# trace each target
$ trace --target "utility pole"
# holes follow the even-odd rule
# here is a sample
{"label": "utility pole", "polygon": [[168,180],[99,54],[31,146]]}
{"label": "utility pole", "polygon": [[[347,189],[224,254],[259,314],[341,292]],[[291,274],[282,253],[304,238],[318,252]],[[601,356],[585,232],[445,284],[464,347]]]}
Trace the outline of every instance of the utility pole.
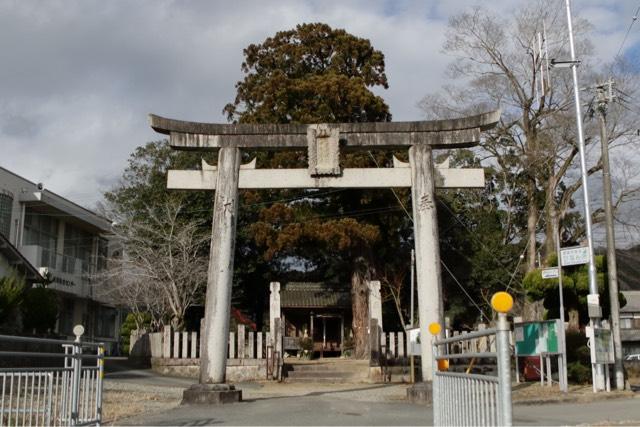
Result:
{"label": "utility pole", "polygon": [[[587,299],[590,319],[590,325],[592,330],[600,325],[601,311],[597,286],[596,273],[594,258],[590,204],[587,181],[587,174],[585,148],[582,123],[582,116],[580,100],[577,67],[579,63],[576,59],[572,24],[571,5],[571,0],[565,0],[568,26],[571,60],[568,64],[571,68],[572,72],[575,104],[579,154],[581,165],[581,175],[584,204],[585,227],[589,256],[588,270],[589,294]],[[604,389],[604,370],[602,364],[598,364],[592,359],[592,372],[594,393]],[[595,345],[594,340],[591,340],[591,346]]]}
{"label": "utility pole", "polygon": [[[415,327],[414,312],[414,292],[415,274],[415,251],[414,249],[411,250],[411,254],[410,285],[411,283],[410,290],[410,327],[413,328]],[[412,350],[412,354],[410,356],[410,381],[412,384],[415,383],[414,355]]]}
{"label": "utility pole", "polygon": [[602,154],[603,182],[604,205],[606,224],[607,252],[607,260],[611,324],[614,347],[614,359],[616,386],[617,390],[624,390],[625,386],[620,331],[620,323],[617,275],[617,267],[615,249],[615,234],[613,221],[612,198],[609,158],[608,140],[606,124],[606,116],[608,104],[613,101],[613,82],[610,78],[606,83],[601,84],[596,87],[598,103],[597,110],[600,128],[600,138]]}

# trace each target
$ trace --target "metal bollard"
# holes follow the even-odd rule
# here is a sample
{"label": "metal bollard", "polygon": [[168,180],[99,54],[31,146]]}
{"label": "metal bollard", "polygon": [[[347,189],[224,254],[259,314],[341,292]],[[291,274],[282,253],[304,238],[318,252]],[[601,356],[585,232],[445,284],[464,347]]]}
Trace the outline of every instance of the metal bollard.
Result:
{"label": "metal bollard", "polygon": [[498,292],[492,298],[491,302],[493,307],[498,313],[498,321],[496,334],[497,348],[497,358],[499,383],[498,400],[498,416],[502,426],[512,426],[512,411],[511,378],[509,334],[510,330],[507,318],[507,313],[512,308],[513,300],[511,296],[505,292]]}
{"label": "metal bollard", "polygon": [[440,409],[442,405],[440,401],[441,397],[438,391],[439,387],[438,386],[439,378],[437,374],[438,372],[438,347],[435,343],[437,337],[441,330],[441,326],[437,323],[431,323],[428,328],[429,331],[432,335],[432,391],[432,404],[434,421],[434,425],[441,425]]}

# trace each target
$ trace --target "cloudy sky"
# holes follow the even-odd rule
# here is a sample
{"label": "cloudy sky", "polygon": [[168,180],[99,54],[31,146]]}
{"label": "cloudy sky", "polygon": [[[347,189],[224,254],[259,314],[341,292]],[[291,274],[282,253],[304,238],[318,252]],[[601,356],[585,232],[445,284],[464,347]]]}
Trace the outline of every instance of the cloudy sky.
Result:
{"label": "cloudy sky", "polygon": [[[322,21],[368,39],[385,54],[390,88],[381,93],[390,105],[395,120],[420,120],[422,115],[416,104],[424,94],[435,91],[445,81],[444,70],[451,58],[440,53],[448,18],[474,5],[477,1],[458,0],[266,1],[139,1],[97,0],[57,1],[1,0],[0,8],[0,165],[86,206],[93,206],[102,193],[116,182],[135,147],[159,137],[147,125],[147,114],[151,112],[170,117],[199,121],[224,122],[222,107],[234,98],[234,85],[241,77],[242,49],[249,44],[259,42],[279,30],[293,28],[297,23]],[[610,61],[621,44],[638,4],[638,0],[573,0],[574,14],[588,18],[594,25],[592,36],[598,57],[604,62]],[[640,24],[636,23],[624,45],[623,54],[638,61],[640,53]],[[489,6],[506,16],[521,0],[493,0]]]}

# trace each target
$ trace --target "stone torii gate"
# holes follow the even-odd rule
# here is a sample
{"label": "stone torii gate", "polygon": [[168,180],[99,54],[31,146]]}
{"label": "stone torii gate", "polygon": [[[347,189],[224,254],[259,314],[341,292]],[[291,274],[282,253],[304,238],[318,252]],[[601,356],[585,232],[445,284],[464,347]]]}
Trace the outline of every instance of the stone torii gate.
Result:
{"label": "stone torii gate", "polygon": [[[203,162],[201,170],[172,170],[168,172],[167,189],[215,190],[212,230],[211,254],[209,262],[205,309],[205,331],[200,362],[200,385],[194,391],[223,391],[225,378],[238,201],[238,189],[331,188],[378,188],[411,187],[416,253],[418,309],[420,324],[423,380],[431,380],[432,359],[427,327],[430,322],[443,322],[442,288],[435,197],[435,188],[484,188],[484,174],[482,169],[450,169],[445,164],[434,167],[432,150],[468,147],[479,144],[482,131],[492,128],[500,119],[500,110],[457,119],[430,121],[324,124],[216,124],[181,121],[150,115],[150,125],[156,132],[169,135],[171,148],[182,150],[218,151],[218,164],[214,167]],[[308,149],[309,169],[257,169],[254,161],[241,166],[241,150]],[[409,148],[409,164],[394,159],[394,168],[340,168],[340,150],[375,149],[395,149]],[[220,398],[202,398],[198,401],[214,401]]]}

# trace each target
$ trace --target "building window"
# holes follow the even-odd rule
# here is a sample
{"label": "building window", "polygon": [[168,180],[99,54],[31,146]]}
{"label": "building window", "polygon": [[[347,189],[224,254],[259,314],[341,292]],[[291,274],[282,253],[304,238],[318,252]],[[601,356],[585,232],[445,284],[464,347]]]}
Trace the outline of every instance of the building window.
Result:
{"label": "building window", "polygon": [[0,193],[0,233],[4,235],[8,240],[11,226],[11,217],[13,201],[13,197],[9,194],[4,193]]}
{"label": "building window", "polygon": [[89,269],[92,250],[92,235],[68,223],[65,226],[63,264],[63,271],[69,273],[75,273],[77,268],[81,269],[82,273],[88,273]]}
{"label": "building window", "polygon": [[56,252],[58,228],[58,220],[44,213],[36,212],[31,209],[27,208],[25,212],[24,241],[24,245],[36,245],[42,248],[41,266],[53,268],[56,268]]}
{"label": "building window", "polygon": [[59,315],[58,332],[65,335],[72,335],[73,327],[74,327],[73,323],[75,306],[75,302],[73,299],[65,298],[63,301],[62,308]]}
{"label": "building window", "polygon": [[621,318],[620,321],[620,328],[625,329],[631,329],[633,326],[633,319],[631,318]]}
{"label": "building window", "polygon": [[95,312],[95,336],[99,337],[110,338],[115,337],[115,330],[117,313],[116,309],[108,307],[102,306],[98,306]]}
{"label": "building window", "polygon": [[97,266],[96,264],[97,271],[101,271],[106,269],[107,265],[108,255],[108,241],[103,238],[99,238],[98,243],[98,249]]}

